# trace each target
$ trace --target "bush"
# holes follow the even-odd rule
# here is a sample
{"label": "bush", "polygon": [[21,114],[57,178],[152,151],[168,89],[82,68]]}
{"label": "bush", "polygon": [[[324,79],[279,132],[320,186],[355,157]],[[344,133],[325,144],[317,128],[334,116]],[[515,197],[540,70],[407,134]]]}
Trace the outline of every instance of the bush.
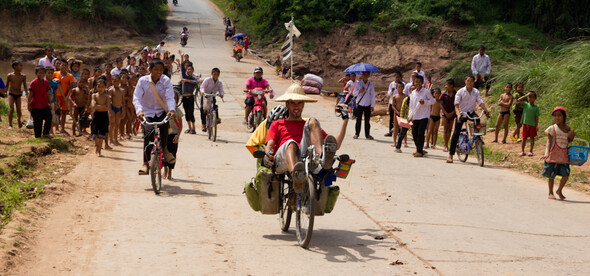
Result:
{"label": "bush", "polygon": [[358,24],[354,29],[354,34],[357,38],[358,37],[366,35],[369,30],[369,25],[365,23],[360,23],[362,24]]}

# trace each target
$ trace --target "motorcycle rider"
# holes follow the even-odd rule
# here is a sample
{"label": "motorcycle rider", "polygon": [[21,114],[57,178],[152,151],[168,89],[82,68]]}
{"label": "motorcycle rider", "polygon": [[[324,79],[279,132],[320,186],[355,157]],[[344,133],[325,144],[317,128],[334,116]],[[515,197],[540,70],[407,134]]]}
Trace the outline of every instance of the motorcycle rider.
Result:
{"label": "motorcycle rider", "polygon": [[265,162],[269,167],[275,165],[275,171],[280,174],[286,172],[290,172],[295,192],[300,193],[303,191],[303,187],[306,177],[306,168],[302,161],[307,155],[307,148],[313,144],[315,147],[315,153],[321,156],[321,168],[328,169],[332,167],[335,154],[342,144],[345,136],[348,119],[348,114],[345,108],[339,108],[343,121],[337,136],[327,135],[321,128],[319,121],[313,117],[306,120],[302,119],[302,112],[306,102],[316,102],[317,100],[307,96],[299,84],[292,84],[282,96],[275,100],[279,102],[285,102],[288,110],[288,117],[284,119],[275,121],[271,125],[266,139]]}
{"label": "motorcycle rider", "polygon": [[[263,78],[263,71],[262,67],[256,67],[254,70],[254,76],[249,78],[246,82],[244,91],[247,95],[245,101],[244,100],[245,106],[245,115],[243,124],[247,124],[249,114],[250,114],[255,104],[255,100],[252,95],[248,93],[250,89],[251,90],[258,88],[272,90],[267,80]],[[263,117],[267,117],[267,104],[266,97],[264,97],[263,102]]]}
{"label": "motorcycle rider", "polygon": [[187,27],[185,27],[187,26],[183,27],[183,31],[181,33],[180,31],[181,43],[184,37],[187,41],[188,40],[189,32]]}

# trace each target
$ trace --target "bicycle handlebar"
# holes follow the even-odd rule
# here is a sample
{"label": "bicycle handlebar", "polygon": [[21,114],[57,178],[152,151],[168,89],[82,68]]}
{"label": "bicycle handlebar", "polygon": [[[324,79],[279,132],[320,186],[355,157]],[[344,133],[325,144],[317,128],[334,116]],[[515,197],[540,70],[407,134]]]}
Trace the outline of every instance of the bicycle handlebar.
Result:
{"label": "bicycle handlebar", "polygon": [[480,118],[482,118],[486,111],[484,110],[482,110],[482,111],[478,117],[474,117],[468,116],[470,115],[466,112],[462,112],[459,114],[464,115],[470,120],[482,119]]}
{"label": "bicycle handlebar", "polygon": [[168,123],[171,119],[173,117],[169,116],[166,116],[163,121],[157,122],[148,122],[145,117],[141,120],[137,119],[141,124],[145,125],[158,126]]}

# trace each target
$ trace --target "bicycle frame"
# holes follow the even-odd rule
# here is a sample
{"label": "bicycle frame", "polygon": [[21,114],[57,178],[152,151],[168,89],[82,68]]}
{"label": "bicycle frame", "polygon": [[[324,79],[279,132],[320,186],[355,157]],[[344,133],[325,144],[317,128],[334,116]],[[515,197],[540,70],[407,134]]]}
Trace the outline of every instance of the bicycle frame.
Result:
{"label": "bicycle frame", "polygon": [[[211,118],[212,111],[214,108],[214,101],[212,100],[208,101],[207,100],[206,123],[207,123],[206,127],[210,127],[212,123],[212,120],[217,118]],[[203,94],[202,96],[205,98],[214,98],[218,96],[217,94]]]}

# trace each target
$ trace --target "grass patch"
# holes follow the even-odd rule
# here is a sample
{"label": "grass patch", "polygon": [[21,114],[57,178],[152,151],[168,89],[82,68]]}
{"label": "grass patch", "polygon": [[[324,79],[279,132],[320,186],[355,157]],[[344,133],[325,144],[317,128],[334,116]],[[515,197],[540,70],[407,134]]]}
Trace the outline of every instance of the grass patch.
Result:
{"label": "grass patch", "polygon": [[73,46],[65,44],[48,42],[19,42],[15,44],[15,46],[20,47],[26,47],[43,48],[47,46],[51,46],[55,49],[69,49],[74,48]]}

